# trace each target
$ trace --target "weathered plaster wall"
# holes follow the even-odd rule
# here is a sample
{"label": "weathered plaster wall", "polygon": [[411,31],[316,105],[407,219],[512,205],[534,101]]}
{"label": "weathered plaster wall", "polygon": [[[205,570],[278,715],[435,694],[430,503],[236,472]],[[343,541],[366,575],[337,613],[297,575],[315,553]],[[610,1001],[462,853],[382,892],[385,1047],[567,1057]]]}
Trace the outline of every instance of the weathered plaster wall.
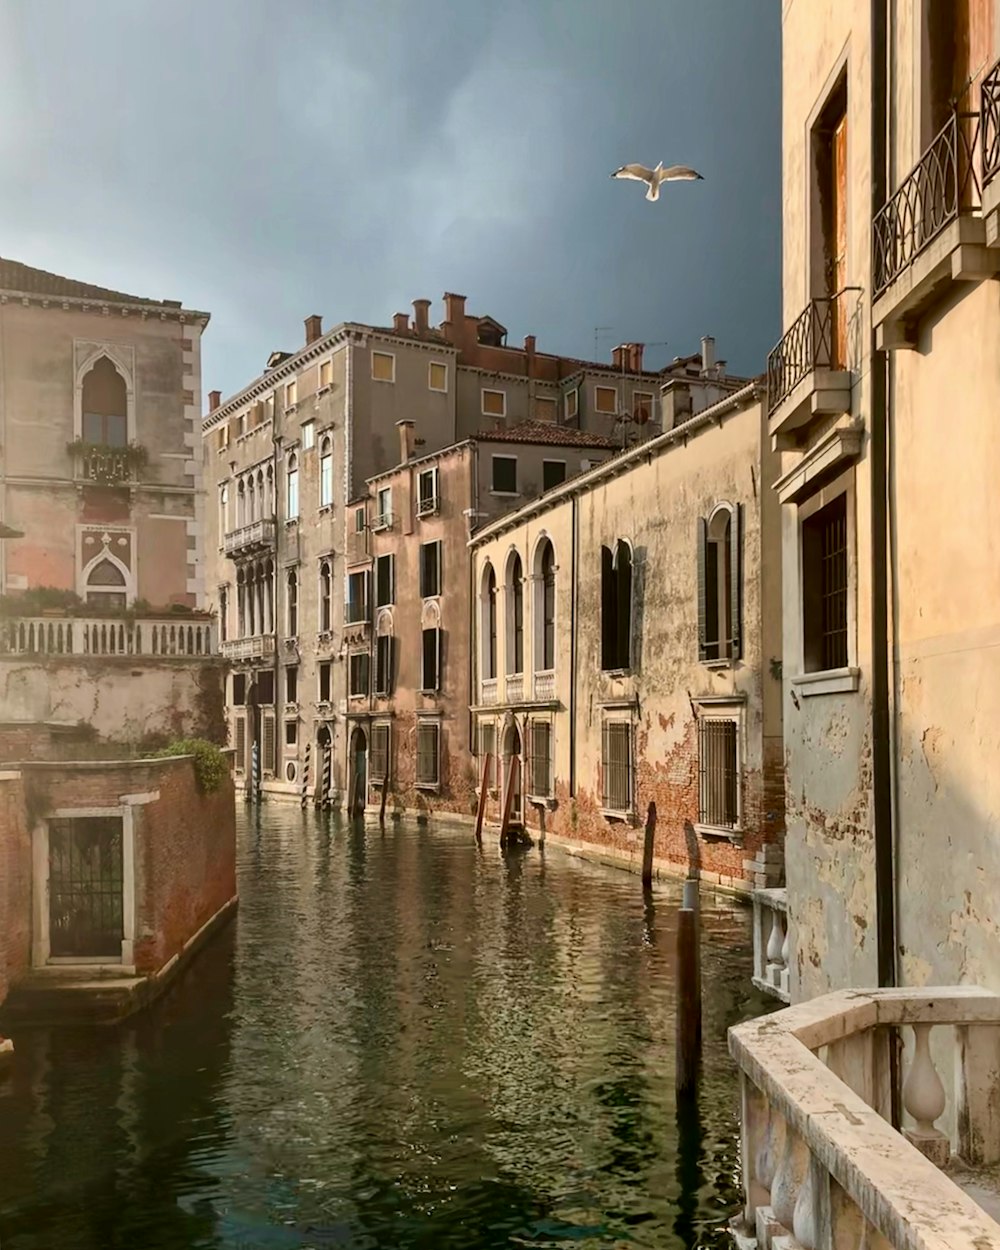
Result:
{"label": "weathered plaster wall", "polygon": [[20,772],[0,769],[0,1005],[11,987],[27,970],[30,963],[30,900],[31,852],[23,785]]}

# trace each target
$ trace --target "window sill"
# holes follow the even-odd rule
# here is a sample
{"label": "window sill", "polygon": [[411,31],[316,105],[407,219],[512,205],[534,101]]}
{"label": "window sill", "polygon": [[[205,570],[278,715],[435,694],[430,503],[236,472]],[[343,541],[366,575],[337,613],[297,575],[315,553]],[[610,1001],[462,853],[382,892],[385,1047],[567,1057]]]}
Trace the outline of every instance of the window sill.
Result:
{"label": "window sill", "polygon": [[620,667],[622,668],[604,669],[600,669],[603,675],[613,679],[622,680],[632,675],[633,670],[629,667]]}
{"label": "window sill", "polygon": [[285,518],[285,529],[291,529],[297,527],[299,523],[299,516]]}
{"label": "window sill", "polygon": [[415,789],[423,791],[437,793],[440,791],[440,782],[429,782],[417,781],[415,784]]}
{"label": "window sill", "polygon": [[318,511],[318,515],[322,517],[331,513],[333,509],[333,504],[324,504],[319,507]]}
{"label": "window sill", "polygon": [[701,659],[702,666],[710,670],[726,670],[735,666],[736,660],[727,657],[719,659]]}
{"label": "window sill", "polygon": [[331,391],[333,388],[332,383],[321,387],[315,393],[316,398],[319,398]]}
{"label": "window sill", "polygon": [[601,815],[609,821],[632,824],[636,823],[636,813],[632,810],[610,809],[602,807],[600,810]]}
{"label": "window sill", "polygon": [[743,843],[743,831],[739,828],[732,828],[696,823],[694,827],[696,834],[700,837],[710,840],[726,840],[740,847]]}
{"label": "window sill", "polygon": [[550,811],[556,810],[557,800],[551,796],[539,796],[529,795],[526,800],[531,806],[543,807]]}
{"label": "window sill", "polygon": [[489,493],[492,497],[512,499],[519,498],[521,493],[517,491],[502,491],[491,489]]}
{"label": "window sill", "polygon": [[791,677],[791,686],[803,697],[810,697],[828,694],[857,692],[860,682],[860,669],[852,667],[805,673]]}

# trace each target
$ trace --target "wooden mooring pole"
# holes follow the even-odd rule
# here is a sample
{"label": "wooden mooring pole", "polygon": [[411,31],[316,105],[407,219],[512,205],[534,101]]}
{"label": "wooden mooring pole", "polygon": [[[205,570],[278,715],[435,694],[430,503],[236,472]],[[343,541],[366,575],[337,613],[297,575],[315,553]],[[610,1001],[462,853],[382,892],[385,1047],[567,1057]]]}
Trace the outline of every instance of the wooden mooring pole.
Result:
{"label": "wooden mooring pole", "polygon": [[657,816],[655,802],[650,802],[648,806],[645,831],[642,871],[642,884],[644,889],[650,888],[652,880],[653,854]]}
{"label": "wooden mooring pole", "polygon": [[488,794],[488,783],[492,758],[490,753],[485,754],[477,812],[475,831],[475,838],[478,844],[482,844],[482,831]]}
{"label": "wooden mooring pole", "polygon": [[675,1087],[678,1094],[691,1094],[697,1089],[700,1064],[701,1040],[700,923],[697,880],[685,881],[683,905],[678,913],[676,972],[677,997]]}
{"label": "wooden mooring pole", "polygon": [[388,777],[383,779],[381,790],[381,797],[379,817],[380,824],[384,826],[385,820],[385,815],[388,792]]}
{"label": "wooden mooring pole", "polygon": [[518,756],[511,754],[508,770],[500,833],[500,845],[505,847],[507,838],[514,793],[514,783],[519,761]]}

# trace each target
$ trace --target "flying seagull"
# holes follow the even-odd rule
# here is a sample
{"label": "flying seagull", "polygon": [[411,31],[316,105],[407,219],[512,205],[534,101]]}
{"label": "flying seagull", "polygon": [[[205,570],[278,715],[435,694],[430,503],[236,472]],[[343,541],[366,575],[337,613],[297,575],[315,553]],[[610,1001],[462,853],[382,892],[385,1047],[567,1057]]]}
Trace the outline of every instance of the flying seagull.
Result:
{"label": "flying seagull", "polygon": [[693,169],[680,165],[676,165],[664,168],[661,160],[654,170],[637,163],[624,165],[613,173],[611,177],[637,180],[646,183],[648,188],[645,199],[655,202],[659,197],[660,186],[664,181],[679,180],[701,180],[702,176]]}

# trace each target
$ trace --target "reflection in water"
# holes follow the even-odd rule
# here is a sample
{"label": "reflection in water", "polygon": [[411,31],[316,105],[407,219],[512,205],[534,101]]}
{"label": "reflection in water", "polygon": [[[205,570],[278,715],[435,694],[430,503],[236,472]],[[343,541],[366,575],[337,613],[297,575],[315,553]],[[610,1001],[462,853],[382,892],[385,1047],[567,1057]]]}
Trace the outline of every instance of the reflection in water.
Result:
{"label": "reflection in water", "polygon": [[152,1011],[114,1032],[24,1032],[12,1075],[0,1085],[0,1245],[6,1250],[241,1248],[578,1246],[725,1246],[724,1217],[738,1205],[736,1080],[725,1050],[725,1027],[760,1007],[749,986],[748,913],[724,901],[703,904],[704,1074],[700,1101],[676,1106],[673,1091],[673,957],[678,890],[644,895],[634,877],[540,850],[502,855],[488,839],[480,851],[467,828],[388,824],[385,831],[276,806],[246,817],[240,836],[240,917]]}

